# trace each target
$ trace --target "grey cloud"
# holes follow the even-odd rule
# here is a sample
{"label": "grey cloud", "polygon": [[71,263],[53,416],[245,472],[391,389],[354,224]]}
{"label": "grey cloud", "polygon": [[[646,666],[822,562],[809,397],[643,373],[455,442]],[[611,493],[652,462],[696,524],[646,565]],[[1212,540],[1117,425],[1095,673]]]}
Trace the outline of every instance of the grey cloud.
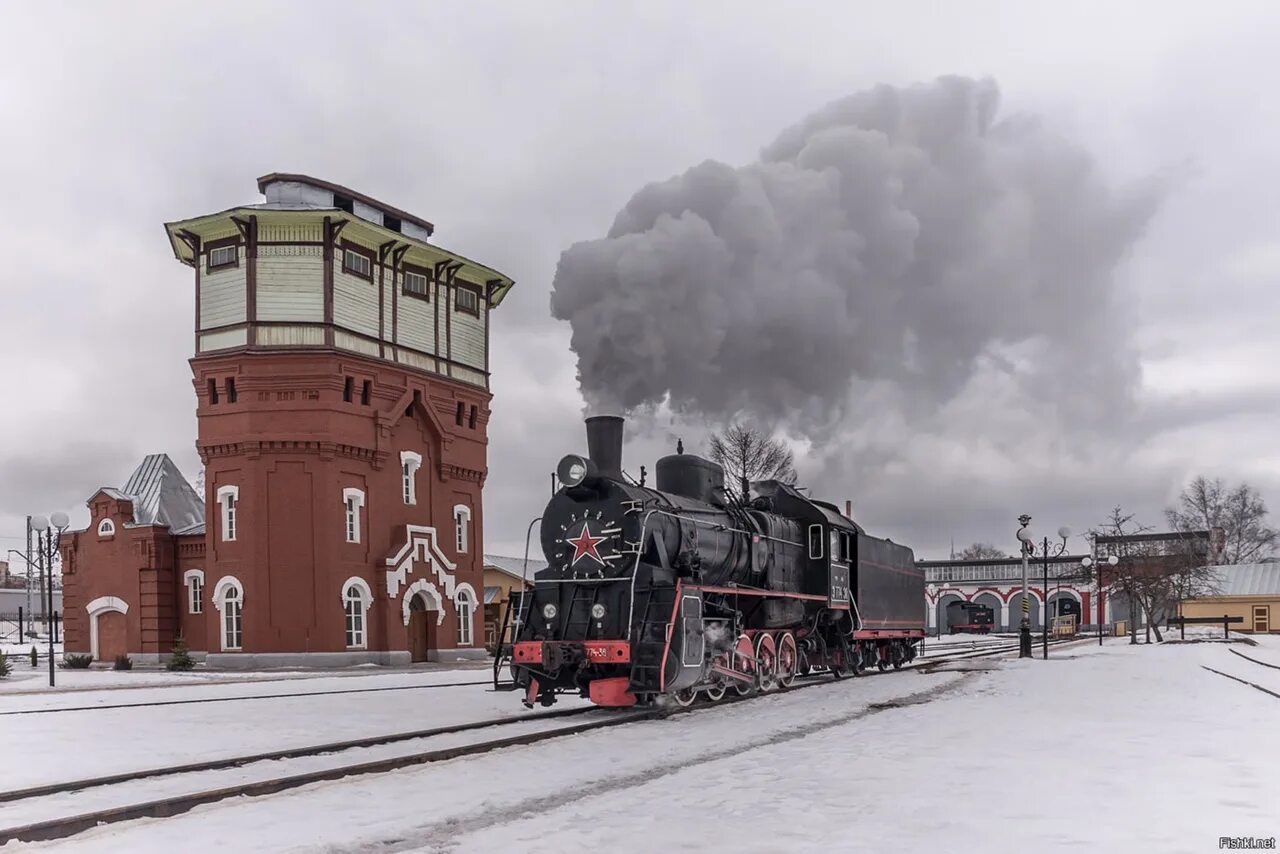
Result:
{"label": "grey cloud", "polygon": [[552,312],[570,323],[583,393],[594,406],[631,409],[668,400],[673,409],[723,418],[740,412],[785,421],[800,432],[821,432],[846,414],[857,415],[848,394],[852,379],[894,382],[929,409],[953,397],[976,372],[985,355],[1032,342],[1024,372],[1038,383],[1053,382],[1052,392],[1128,404],[1138,381],[1136,354],[1119,334],[1128,319],[1115,293],[1115,269],[1140,236],[1163,195],[1156,181],[1116,190],[1102,178],[1090,153],[1022,115],[997,119],[999,96],[995,82],[952,77],[905,89],[882,86],[833,103],[784,131],[757,162],[737,169],[709,160],[667,181],[643,187],[622,209],[605,238],[578,243],[562,254],[553,285]]}

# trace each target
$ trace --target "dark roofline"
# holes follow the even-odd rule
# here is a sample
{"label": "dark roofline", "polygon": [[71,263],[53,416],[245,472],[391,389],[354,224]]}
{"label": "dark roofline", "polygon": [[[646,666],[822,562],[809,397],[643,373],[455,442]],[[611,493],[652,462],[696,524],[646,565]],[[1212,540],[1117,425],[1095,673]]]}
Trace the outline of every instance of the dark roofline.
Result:
{"label": "dark roofline", "polygon": [[1150,542],[1157,541],[1189,539],[1194,540],[1209,540],[1212,536],[1208,530],[1183,532],[1177,531],[1161,533],[1148,533],[1124,535],[1099,535],[1095,537],[1095,542],[1104,543]]}
{"label": "dark roofline", "polygon": [[414,224],[424,228],[430,237],[434,231],[434,225],[426,220],[338,184],[301,174],[272,172],[258,179],[258,190],[265,195],[267,185],[279,182],[294,182],[306,184],[334,192],[378,209],[397,218]]}
{"label": "dark roofline", "polygon": [[[1008,557],[1001,558],[938,560],[916,560],[916,566],[925,568],[980,566],[998,564],[1016,565],[1021,563],[1022,557]],[[1049,557],[1049,563],[1053,564],[1078,562],[1087,555],[1064,555]],[[1043,565],[1044,557],[1029,557],[1029,562],[1033,567],[1037,564]]]}

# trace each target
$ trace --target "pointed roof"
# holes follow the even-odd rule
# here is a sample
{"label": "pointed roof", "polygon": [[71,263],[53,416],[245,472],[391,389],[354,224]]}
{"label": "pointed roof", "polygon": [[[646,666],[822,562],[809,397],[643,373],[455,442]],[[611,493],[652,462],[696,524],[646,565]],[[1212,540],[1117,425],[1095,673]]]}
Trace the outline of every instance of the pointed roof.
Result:
{"label": "pointed roof", "polygon": [[132,522],[134,526],[161,525],[169,528],[175,533],[194,533],[204,525],[204,502],[167,454],[153,454],[147,456],[130,477],[121,491],[133,502],[134,517]]}

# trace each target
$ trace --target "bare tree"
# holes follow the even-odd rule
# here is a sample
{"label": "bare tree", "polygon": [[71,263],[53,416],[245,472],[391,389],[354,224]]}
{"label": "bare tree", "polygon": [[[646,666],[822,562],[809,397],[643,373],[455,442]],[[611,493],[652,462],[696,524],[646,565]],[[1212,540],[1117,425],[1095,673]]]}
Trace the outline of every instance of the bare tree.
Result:
{"label": "bare tree", "polygon": [[990,543],[976,542],[961,551],[957,558],[961,560],[996,559],[1006,558],[1010,556]]}
{"label": "bare tree", "polygon": [[796,479],[793,454],[782,442],[755,428],[741,424],[731,424],[725,430],[710,437],[710,457],[726,469],[726,491],[735,498],[741,498],[741,483],[772,478],[792,485]]}
{"label": "bare tree", "polygon": [[1166,509],[1166,516],[1172,528],[1181,532],[1222,528],[1225,536],[1220,561],[1224,564],[1236,564],[1262,562],[1274,557],[1279,534],[1266,524],[1268,512],[1264,501],[1256,488],[1245,481],[1229,489],[1220,479],[1197,476],[1182,490],[1177,506]]}
{"label": "bare tree", "polygon": [[[1111,546],[1111,550],[1120,560],[1110,573],[1112,584],[1106,586],[1108,590],[1118,589],[1124,593],[1130,605],[1130,633],[1131,643],[1136,643],[1136,618],[1135,606],[1140,607],[1147,618],[1147,641],[1150,642],[1153,604],[1160,596],[1150,570],[1152,553],[1152,547],[1145,542],[1120,539]],[[1126,513],[1118,505],[1112,509],[1109,518],[1089,532],[1093,537],[1102,536],[1124,538],[1151,531],[1150,526],[1142,525],[1136,521],[1136,514]],[[1095,563],[1088,573],[1107,570],[1099,561]],[[1162,640],[1157,626],[1156,631],[1157,641]]]}

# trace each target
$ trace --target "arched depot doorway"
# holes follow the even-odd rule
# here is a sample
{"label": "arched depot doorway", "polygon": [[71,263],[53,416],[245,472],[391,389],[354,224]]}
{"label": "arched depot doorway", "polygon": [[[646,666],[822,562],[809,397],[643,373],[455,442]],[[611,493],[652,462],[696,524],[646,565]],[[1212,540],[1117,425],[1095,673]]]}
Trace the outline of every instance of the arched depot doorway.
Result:
{"label": "arched depot doorway", "polygon": [[429,599],[424,590],[413,593],[409,602],[408,645],[412,662],[422,662],[434,659],[438,644],[437,638],[438,614],[436,603]]}
{"label": "arched depot doorway", "polygon": [[90,630],[90,651],[93,659],[100,661],[113,661],[119,656],[127,655],[128,649],[128,626],[126,617],[129,605],[123,600],[113,596],[104,596],[93,600],[86,607]]}
{"label": "arched depot doorway", "polygon": [[978,605],[984,605],[992,609],[992,631],[995,632],[1005,629],[1001,624],[1002,603],[996,594],[989,592],[983,592],[974,596],[972,601]]}
{"label": "arched depot doorway", "polygon": [[954,603],[965,601],[962,596],[952,593],[948,593],[939,597],[937,604],[937,625],[939,634],[949,634],[951,631],[951,622],[949,618],[949,611],[948,606]]}
{"label": "arched depot doorway", "polygon": [[1050,622],[1060,616],[1073,616],[1077,629],[1082,623],[1081,602],[1073,592],[1063,591],[1057,591],[1050,594],[1048,604]]}
{"label": "arched depot doorway", "polygon": [[[1009,622],[1008,630],[1016,632],[1020,629],[1022,617],[1022,594],[1020,589],[1009,598],[1008,616]],[[1034,592],[1028,592],[1030,626],[1033,631],[1039,630],[1042,624],[1041,601]]]}

